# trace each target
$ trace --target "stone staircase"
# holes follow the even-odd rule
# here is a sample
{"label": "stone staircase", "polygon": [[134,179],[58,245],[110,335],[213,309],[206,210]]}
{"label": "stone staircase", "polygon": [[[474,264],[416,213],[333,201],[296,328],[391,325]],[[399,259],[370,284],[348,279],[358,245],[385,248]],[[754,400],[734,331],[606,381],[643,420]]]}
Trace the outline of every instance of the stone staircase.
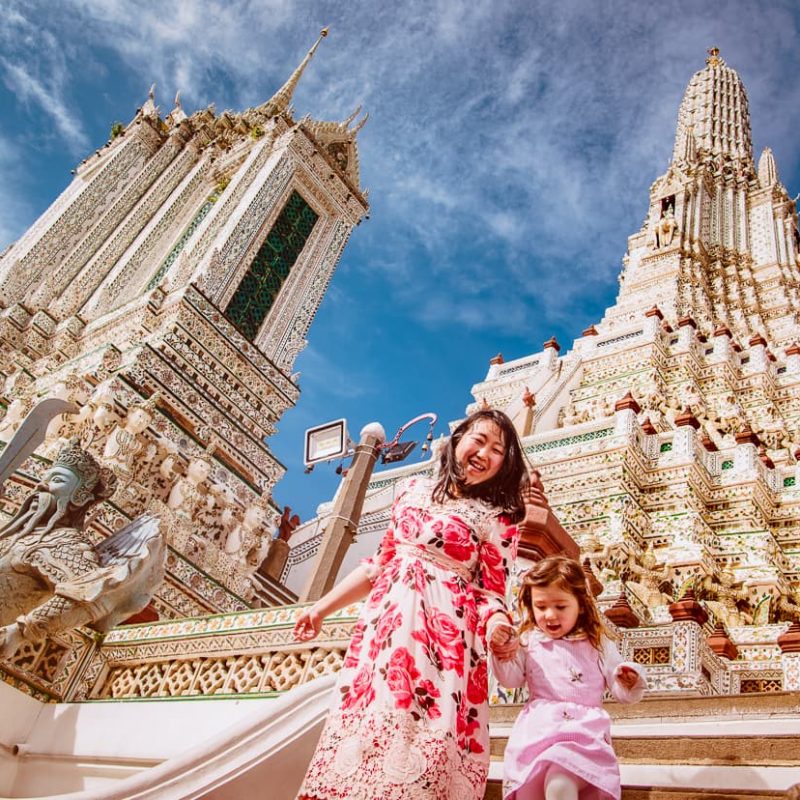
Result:
{"label": "stone staircase", "polygon": [[[786,789],[800,781],[800,692],[680,698],[649,698],[636,705],[626,706],[611,702],[606,707],[612,717],[612,734],[621,769],[624,800],[756,800],[786,796]],[[511,727],[521,706],[502,705],[491,708],[491,742],[492,762],[485,800],[500,800],[503,753]]]}

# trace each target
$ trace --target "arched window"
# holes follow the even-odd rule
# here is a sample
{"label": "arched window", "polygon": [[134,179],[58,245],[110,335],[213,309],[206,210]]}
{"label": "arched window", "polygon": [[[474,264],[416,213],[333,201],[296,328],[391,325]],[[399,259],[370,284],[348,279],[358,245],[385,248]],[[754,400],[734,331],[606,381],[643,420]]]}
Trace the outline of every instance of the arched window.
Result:
{"label": "arched window", "polygon": [[254,339],[312,231],[318,216],[297,191],[293,191],[228,304],[225,313],[229,320],[234,323],[247,338]]}

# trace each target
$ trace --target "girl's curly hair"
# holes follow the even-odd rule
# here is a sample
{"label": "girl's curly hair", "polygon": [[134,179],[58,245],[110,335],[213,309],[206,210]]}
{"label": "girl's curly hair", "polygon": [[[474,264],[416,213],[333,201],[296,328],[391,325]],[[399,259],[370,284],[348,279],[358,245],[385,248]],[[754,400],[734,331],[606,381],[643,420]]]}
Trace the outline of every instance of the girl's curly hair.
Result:
{"label": "girl's curly hair", "polygon": [[602,648],[601,642],[605,627],[593,597],[589,589],[584,571],[579,562],[566,556],[556,555],[544,558],[522,575],[518,601],[519,611],[523,621],[520,627],[520,633],[537,628],[530,590],[534,588],[555,587],[573,595],[578,601],[579,613],[574,630],[583,632],[598,651]]}

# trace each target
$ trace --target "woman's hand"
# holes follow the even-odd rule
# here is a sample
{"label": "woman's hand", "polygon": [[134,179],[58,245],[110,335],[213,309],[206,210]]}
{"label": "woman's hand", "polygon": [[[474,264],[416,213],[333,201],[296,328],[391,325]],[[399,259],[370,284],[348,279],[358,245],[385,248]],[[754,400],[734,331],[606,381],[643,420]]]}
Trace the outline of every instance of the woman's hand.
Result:
{"label": "woman's hand", "polygon": [[515,628],[506,622],[496,623],[492,628],[489,638],[489,647],[492,653],[501,661],[509,660],[513,658],[517,651],[519,646],[519,638]]}
{"label": "woman's hand", "polygon": [[627,690],[632,690],[637,685],[639,678],[638,672],[630,667],[622,665],[619,669],[617,679],[623,688]]}
{"label": "woman's hand", "polygon": [[310,641],[319,635],[322,626],[323,616],[316,610],[316,606],[310,606],[302,611],[295,623],[293,634],[295,639],[299,641]]}

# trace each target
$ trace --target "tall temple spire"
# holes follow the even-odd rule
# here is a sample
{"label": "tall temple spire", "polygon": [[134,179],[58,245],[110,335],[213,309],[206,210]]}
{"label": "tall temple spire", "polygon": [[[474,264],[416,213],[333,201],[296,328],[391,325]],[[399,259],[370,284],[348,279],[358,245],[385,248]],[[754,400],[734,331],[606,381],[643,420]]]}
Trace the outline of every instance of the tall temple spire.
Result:
{"label": "tall temple spire", "polygon": [[318,38],[305,57],[286,82],[269,100],[257,109],[269,117],[274,117],[286,111],[290,104],[296,87],[304,71],[317,49],[323,38],[327,37],[329,30],[327,27],[322,29]]}
{"label": "tall temple spire", "polygon": [[715,46],[708,50],[705,68],[696,73],[689,82],[680,106],[673,159],[677,161],[684,155],[687,129],[692,127],[697,149],[701,154],[732,159],[751,169],[753,165],[751,130],[747,96],[741,80],[736,72],[727,66]]}
{"label": "tall temple spire", "polygon": [[764,188],[775,185],[779,182],[777,167],[772,150],[767,146],[763,151],[758,164],[758,174],[759,184]]}
{"label": "tall temple spire", "polygon": [[600,329],[635,319],[645,305],[655,301],[671,325],[690,319],[708,334],[723,324],[742,342],[750,341],[755,334],[766,338],[774,349],[784,346],[795,336],[797,309],[800,303],[800,237],[795,206],[781,182],[773,153],[766,147],[755,169],[747,96],[739,75],[724,62],[717,48],[709,49],[705,67],[691,77],[680,106],[672,164],[651,186],[649,207],[643,228],[630,239],[617,305],[609,309]]}

